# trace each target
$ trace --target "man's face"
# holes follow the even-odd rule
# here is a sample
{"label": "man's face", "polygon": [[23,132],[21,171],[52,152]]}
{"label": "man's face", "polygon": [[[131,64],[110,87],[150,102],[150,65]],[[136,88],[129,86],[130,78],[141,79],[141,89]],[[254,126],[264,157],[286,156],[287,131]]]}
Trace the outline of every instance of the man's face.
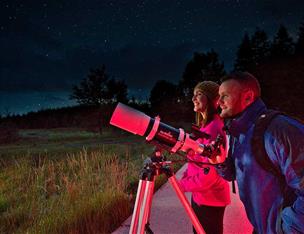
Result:
{"label": "man's face", "polygon": [[222,110],[220,114],[221,118],[230,118],[235,116],[240,113],[246,108],[243,104],[245,102],[241,99],[244,99],[243,90],[241,86],[237,81],[233,80],[227,80],[222,83],[219,88],[219,94],[220,96],[218,102],[219,105]]}

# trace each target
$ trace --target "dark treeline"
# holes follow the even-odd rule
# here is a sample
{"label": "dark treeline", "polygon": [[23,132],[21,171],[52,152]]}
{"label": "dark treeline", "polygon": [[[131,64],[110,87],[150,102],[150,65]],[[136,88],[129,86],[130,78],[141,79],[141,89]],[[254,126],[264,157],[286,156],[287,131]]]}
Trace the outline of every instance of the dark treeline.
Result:
{"label": "dark treeline", "polygon": [[[303,119],[304,113],[304,103],[302,100],[302,96],[304,88],[304,21],[298,29],[297,39],[295,40],[290,36],[286,27],[282,25],[278,28],[277,32],[271,40],[263,29],[257,28],[251,36],[246,32],[237,50],[234,64],[233,71],[247,71],[255,75],[261,83],[262,94],[262,98],[270,108],[278,109],[298,118]],[[226,72],[224,68],[224,64],[219,60],[218,54],[212,50],[204,53],[195,52],[192,58],[187,64],[181,79],[178,84],[173,84],[167,81],[157,81],[150,94],[150,99],[151,109],[154,114],[158,113],[168,119],[174,121],[177,117],[189,121],[193,121],[193,115],[191,98],[194,86],[199,82],[205,80],[211,80],[217,82]]]}
{"label": "dark treeline", "polygon": [[251,37],[246,33],[238,49],[237,56],[235,61],[234,70],[248,71],[255,75],[260,81],[262,92],[262,98],[270,108],[278,109],[298,118],[303,119],[304,113],[304,104],[301,97],[303,93],[304,85],[304,22],[299,26],[298,37],[295,41],[289,34],[287,29],[282,25],[279,28],[273,40],[268,39],[267,34],[262,30],[257,28],[255,32]]}
{"label": "dark treeline", "polygon": [[[128,98],[128,88],[125,82],[109,76],[104,65],[99,68],[91,69],[88,75],[80,84],[73,87],[70,98],[76,100],[80,106],[45,110],[32,112],[22,116],[7,116],[0,119],[0,125],[9,125],[18,128],[47,128],[70,127],[79,127],[102,132],[102,128],[109,125],[109,119],[117,102],[122,102],[144,112],[152,117],[159,115],[162,120],[169,122],[177,122],[182,120],[189,123],[194,121],[193,107],[191,99],[194,86],[199,82],[205,80],[211,80],[219,83],[219,79],[228,72],[224,69],[224,64],[219,59],[219,55],[212,49],[206,52],[195,52],[192,58],[186,65],[180,80],[177,84],[164,80],[157,80],[150,93],[149,101],[137,101],[134,97]],[[268,38],[267,33],[258,27],[252,35],[245,33],[237,50],[233,71],[249,71],[257,77],[261,84],[263,99],[270,108],[279,109],[303,120],[304,112],[304,104],[302,97],[304,86],[304,22],[299,26],[297,38],[293,39],[289,34],[287,28],[281,25],[272,39]]]}

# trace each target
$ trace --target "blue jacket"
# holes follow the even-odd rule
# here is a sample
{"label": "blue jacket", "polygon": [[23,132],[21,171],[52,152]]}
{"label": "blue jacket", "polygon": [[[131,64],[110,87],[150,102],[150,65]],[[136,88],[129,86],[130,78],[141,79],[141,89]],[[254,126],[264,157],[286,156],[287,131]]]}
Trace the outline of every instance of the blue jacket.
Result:
{"label": "blue jacket", "polygon": [[[286,184],[280,185],[279,180],[271,173],[263,169],[256,161],[252,152],[251,141],[255,120],[267,109],[261,99],[257,99],[254,103],[247,108],[241,115],[231,120],[227,127],[230,145],[230,155],[222,166],[218,170],[223,177],[228,180],[232,180],[236,177],[239,189],[240,197],[245,207],[248,218],[257,233],[265,233],[269,234],[276,233],[304,233],[304,126],[297,121],[281,114],[275,118],[268,127],[265,133],[265,148],[267,153],[273,164],[277,166],[285,177]],[[284,194],[283,189],[295,191],[297,196],[291,206],[283,207],[283,198]]]}

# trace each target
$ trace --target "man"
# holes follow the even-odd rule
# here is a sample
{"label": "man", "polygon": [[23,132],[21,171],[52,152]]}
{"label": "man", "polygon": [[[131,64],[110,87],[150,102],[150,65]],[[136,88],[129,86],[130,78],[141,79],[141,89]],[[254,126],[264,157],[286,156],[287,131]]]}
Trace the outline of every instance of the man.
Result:
{"label": "man", "polygon": [[[254,233],[304,233],[304,126],[297,121],[284,115],[278,115],[273,119],[265,132],[264,137],[265,148],[267,155],[271,161],[280,171],[284,177],[283,181],[278,179],[274,174],[262,168],[255,159],[255,150],[252,146],[251,143],[255,122],[267,109],[260,97],[260,86],[256,78],[250,73],[233,73],[222,78],[222,82],[219,89],[219,93],[220,97],[218,103],[221,109],[221,117],[225,119],[227,132],[229,137],[229,154],[226,160],[218,169],[219,173],[227,180],[233,180],[236,178],[239,189],[240,197],[245,207],[247,215],[254,228]],[[288,194],[294,194],[294,196],[286,195]]]}

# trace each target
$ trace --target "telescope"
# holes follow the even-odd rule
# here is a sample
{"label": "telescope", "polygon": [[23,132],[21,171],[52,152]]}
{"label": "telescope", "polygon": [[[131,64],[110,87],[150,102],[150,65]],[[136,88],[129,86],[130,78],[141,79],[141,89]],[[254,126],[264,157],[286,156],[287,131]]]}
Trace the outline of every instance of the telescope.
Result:
{"label": "telescope", "polygon": [[[190,220],[197,233],[202,234],[206,234],[185,195],[182,191],[175,176],[168,163],[161,155],[161,150],[166,150],[171,153],[176,153],[180,151],[185,152],[193,151],[201,155],[212,159],[220,157],[221,159],[225,157],[225,153],[222,146],[224,142],[223,137],[217,137],[216,140],[207,145],[198,143],[196,138],[204,138],[209,139],[210,135],[199,131],[198,127],[192,126],[192,130],[194,134],[188,134],[181,128],[177,129],[161,122],[159,117],[152,118],[145,114],[122,103],[118,103],[110,120],[110,124],[127,131],[136,135],[144,136],[147,142],[156,145],[155,156],[149,158],[148,163],[145,163],[141,173],[131,222],[129,234],[136,234],[153,233],[150,227],[149,218],[151,211],[155,177],[163,173],[165,174],[185,209]],[[209,162],[203,164],[214,164]]]}
{"label": "telescope", "polygon": [[[223,153],[220,147],[224,144],[224,139],[220,136],[217,137],[215,141],[208,145],[199,143],[193,139],[190,134],[186,133],[182,128],[177,129],[161,122],[159,117],[152,118],[142,112],[139,111],[121,103],[118,103],[114,111],[110,121],[110,124],[127,131],[136,135],[144,136],[147,142],[154,144],[162,149],[169,151],[171,153],[175,153],[179,151],[186,152],[191,151],[191,150],[205,157],[212,158],[216,156],[221,156]],[[201,133],[204,136],[208,137],[208,134]]]}

